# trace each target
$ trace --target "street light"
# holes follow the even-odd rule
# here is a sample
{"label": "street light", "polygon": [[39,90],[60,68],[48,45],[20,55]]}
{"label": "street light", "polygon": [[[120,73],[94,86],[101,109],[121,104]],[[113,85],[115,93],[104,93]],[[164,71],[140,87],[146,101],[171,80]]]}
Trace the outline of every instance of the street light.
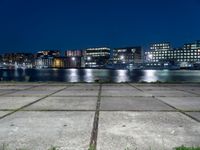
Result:
{"label": "street light", "polygon": [[91,59],[91,57],[87,57],[87,60],[90,61]]}
{"label": "street light", "polygon": [[75,61],[75,57],[72,57],[72,61]]}

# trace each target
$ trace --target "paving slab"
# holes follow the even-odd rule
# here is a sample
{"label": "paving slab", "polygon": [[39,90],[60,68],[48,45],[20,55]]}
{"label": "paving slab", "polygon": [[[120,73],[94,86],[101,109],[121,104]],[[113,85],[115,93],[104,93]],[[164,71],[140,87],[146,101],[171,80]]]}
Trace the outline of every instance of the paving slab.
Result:
{"label": "paving slab", "polygon": [[198,95],[186,92],[175,90],[169,90],[171,91],[162,90],[164,91],[160,90],[153,90],[151,91],[145,91],[148,93],[152,95],[152,96],[163,97],[185,97],[183,96],[187,97],[196,96]]}
{"label": "paving slab", "polygon": [[70,90],[98,90],[99,89],[99,85],[95,85],[88,84],[84,85],[74,85],[67,88]]}
{"label": "paving slab", "polygon": [[172,88],[175,88],[179,90],[188,90],[186,89],[195,90],[200,90],[200,85],[196,86],[197,85],[181,85],[177,86],[172,86]]}
{"label": "paving slab", "polygon": [[0,111],[0,117],[1,117],[11,112],[12,111]]}
{"label": "paving slab", "polygon": [[187,114],[195,118],[200,121],[200,112],[186,112]]}
{"label": "paving slab", "polygon": [[97,150],[122,150],[126,149],[135,150],[137,147],[137,150],[147,150],[151,149],[162,150],[172,150],[172,148],[183,145],[192,146],[199,145],[200,137],[200,128],[199,123],[184,115],[180,113],[176,112],[100,112],[99,129],[98,133]]}
{"label": "paving slab", "polygon": [[111,90],[105,89],[103,90],[102,91],[101,96],[150,96],[152,95],[144,92],[142,92],[138,90],[126,90],[128,89],[124,90],[126,89],[122,90],[123,89],[119,90],[121,89],[117,90]]}
{"label": "paving slab", "polygon": [[0,89],[0,96],[8,93],[16,92],[16,90],[12,89]]}
{"label": "paving slab", "polygon": [[15,85],[20,86],[37,86],[44,85],[44,81],[43,83],[41,82],[42,83],[34,82],[11,82],[7,81],[9,82],[3,82],[5,83],[1,82],[0,85],[1,86],[7,86],[5,85],[10,86],[17,86]]}
{"label": "paving slab", "polygon": [[4,89],[9,90],[7,89],[14,90],[21,90],[26,89],[32,87],[31,85],[0,85],[0,89]]}
{"label": "paving slab", "polygon": [[51,96],[98,96],[98,90],[93,89],[87,90],[79,90],[65,89],[67,90],[63,90]]}
{"label": "paving slab", "polygon": [[31,90],[46,90],[44,91],[48,90],[46,91],[50,90],[54,90],[54,91],[63,89],[67,87],[68,86],[62,86],[48,85],[42,85],[44,86],[40,86],[32,88]]}
{"label": "paving slab", "polygon": [[8,149],[14,150],[15,149],[43,150],[49,149],[52,145],[57,147],[63,150],[87,150],[89,146],[90,137],[92,129],[93,120],[94,116],[94,112],[18,112],[1,120],[0,121],[0,145],[4,144],[8,144]]}
{"label": "paving slab", "polygon": [[19,96],[30,97],[41,96],[45,96],[53,93],[57,91],[58,90],[34,90],[30,89],[30,90],[19,91],[9,94],[5,95],[8,96]]}
{"label": "paving slab", "polygon": [[158,91],[163,90],[161,91],[165,90],[169,90],[167,91],[172,90],[172,88],[164,86],[147,86],[143,85],[145,86],[134,86],[137,88],[141,90],[147,91],[150,90],[155,90],[153,91],[160,90]]}
{"label": "paving slab", "polygon": [[196,94],[196,95],[200,96],[200,88],[199,90],[193,89],[189,90],[186,91],[190,92]]}
{"label": "paving slab", "polygon": [[151,97],[102,97],[101,100],[101,110],[116,110],[120,111],[129,110],[139,111],[144,110],[148,111],[165,110],[172,110],[174,109],[170,107],[162,102]]}
{"label": "paving slab", "polygon": [[112,84],[114,85],[110,84],[108,85],[106,84],[102,86],[102,89],[105,90],[135,90],[133,89],[137,90],[137,89],[127,84],[118,84],[120,85]]}
{"label": "paving slab", "polygon": [[27,110],[61,110],[94,110],[96,109],[97,97],[50,97],[43,99],[43,100],[32,105],[24,109]]}
{"label": "paving slab", "polygon": [[187,110],[189,111],[196,110],[200,110],[200,97],[156,97],[159,99],[179,109],[187,111]]}
{"label": "paving slab", "polygon": [[17,109],[32,102],[37,100],[41,98],[42,97],[0,97],[0,110],[11,109]]}

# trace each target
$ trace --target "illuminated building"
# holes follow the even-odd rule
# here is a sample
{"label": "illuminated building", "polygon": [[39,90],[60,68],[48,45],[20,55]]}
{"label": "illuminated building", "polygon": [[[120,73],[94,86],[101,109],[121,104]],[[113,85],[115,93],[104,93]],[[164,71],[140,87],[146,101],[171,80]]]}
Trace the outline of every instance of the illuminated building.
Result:
{"label": "illuminated building", "polygon": [[37,52],[36,56],[37,58],[40,57],[44,57],[48,56],[53,57],[59,57],[60,55],[60,51],[58,50],[45,50]]}
{"label": "illuminated building", "polygon": [[110,57],[110,48],[105,47],[102,47],[98,48],[90,48],[86,49],[85,54],[85,67],[103,67],[108,61]]}
{"label": "illuminated building", "polygon": [[137,63],[141,63],[142,61],[142,51],[141,47],[126,47],[124,48],[115,48],[113,51],[113,63],[116,64],[122,64]]}
{"label": "illuminated building", "polygon": [[32,63],[33,59],[34,59],[34,55],[30,53],[6,53],[2,55],[2,60],[7,63],[15,63],[15,62],[19,64],[22,63]]}
{"label": "illuminated building", "polygon": [[54,58],[59,57],[60,55],[60,51],[56,50],[43,50],[45,51],[41,51],[37,52],[35,62],[35,67],[38,68],[50,68],[54,67],[56,63],[55,64]]}
{"label": "illuminated building", "polygon": [[194,65],[192,64],[199,63],[200,61],[200,41],[195,41],[197,42],[193,43],[184,44],[183,48],[171,48],[169,43],[166,43],[154,44],[150,47],[150,51],[146,52],[145,53],[145,58],[146,66],[154,67],[158,66],[163,67],[175,65],[177,65],[180,67],[191,67]]}
{"label": "illuminated building", "polygon": [[66,57],[55,57],[53,60],[53,62],[52,67],[55,68],[65,68],[66,67],[67,59]]}
{"label": "illuminated building", "polygon": [[49,68],[53,67],[54,57],[47,56],[43,56],[43,57],[36,58],[35,61],[35,67],[39,69],[44,68]]}
{"label": "illuminated building", "polygon": [[34,63],[34,55],[30,53],[6,53],[2,55],[2,62],[8,66],[12,67],[10,66],[12,66],[16,68],[32,68],[32,67]]}
{"label": "illuminated building", "polygon": [[78,68],[83,67],[85,66],[84,59],[85,51],[81,50],[67,50],[66,52],[65,50],[65,55],[67,59],[67,62],[66,67],[71,68]]}

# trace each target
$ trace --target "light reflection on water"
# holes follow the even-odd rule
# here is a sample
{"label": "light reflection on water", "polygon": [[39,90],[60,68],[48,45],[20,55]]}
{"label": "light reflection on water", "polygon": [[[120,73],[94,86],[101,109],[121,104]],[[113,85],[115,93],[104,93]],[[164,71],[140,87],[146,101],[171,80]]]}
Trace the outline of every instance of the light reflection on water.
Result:
{"label": "light reflection on water", "polygon": [[130,82],[129,76],[130,77],[128,73],[128,70],[116,70],[115,75],[114,74],[115,80],[113,81],[118,82]]}
{"label": "light reflection on water", "polygon": [[94,82],[94,77],[93,70],[91,69],[85,69],[83,76],[83,80],[89,82]]}
{"label": "light reflection on water", "polygon": [[139,82],[143,81],[148,82],[154,82],[159,81],[163,82],[170,81],[170,82],[175,81],[182,82],[180,81],[191,82],[200,82],[200,70],[136,70],[132,71],[124,70],[119,70],[97,69],[29,69],[25,70],[19,69],[15,70],[3,69],[5,70],[0,70],[0,79],[8,81],[12,80],[19,81],[24,81],[27,79],[34,82],[37,81],[49,81],[70,82],[93,82],[97,81],[110,82]]}
{"label": "light reflection on water", "polygon": [[154,82],[158,80],[158,76],[156,76],[156,70],[144,70],[144,75],[141,81],[150,82]]}
{"label": "light reflection on water", "polygon": [[78,71],[77,69],[70,69],[67,75],[66,73],[66,76],[69,77],[70,82],[79,82],[79,78]]}

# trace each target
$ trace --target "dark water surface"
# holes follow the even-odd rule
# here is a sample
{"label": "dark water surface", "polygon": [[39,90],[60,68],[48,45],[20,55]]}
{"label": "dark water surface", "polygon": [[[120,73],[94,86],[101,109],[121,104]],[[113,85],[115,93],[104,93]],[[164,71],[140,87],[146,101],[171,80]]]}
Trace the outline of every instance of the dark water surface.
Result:
{"label": "dark water surface", "polygon": [[69,82],[94,82],[98,80],[104,81],[107,82],[117,82],[115,83],[124,82],[154,82],[158,81],[165,82],[200,82],[200,70],[135,70],[131,71],[127,70],[118,70],[96,69],[25,69],[27,70],[20,69],[14,70],[4,69],[0,69],[0,79],[4,81],[30,81],[34,82],[41,81],[46,81]]}

